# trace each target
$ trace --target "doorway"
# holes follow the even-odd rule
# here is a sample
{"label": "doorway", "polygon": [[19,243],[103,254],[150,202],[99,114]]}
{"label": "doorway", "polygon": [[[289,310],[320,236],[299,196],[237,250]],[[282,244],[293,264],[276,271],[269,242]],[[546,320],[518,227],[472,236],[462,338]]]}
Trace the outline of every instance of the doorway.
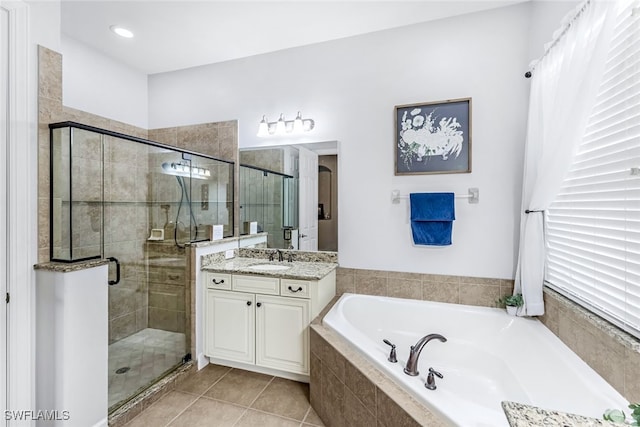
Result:
{"label": "doorway", "polygon": [[318,250],[323,251],[333,251],[337,252],[338,246],[338,155],[319,155],[318,161]]}

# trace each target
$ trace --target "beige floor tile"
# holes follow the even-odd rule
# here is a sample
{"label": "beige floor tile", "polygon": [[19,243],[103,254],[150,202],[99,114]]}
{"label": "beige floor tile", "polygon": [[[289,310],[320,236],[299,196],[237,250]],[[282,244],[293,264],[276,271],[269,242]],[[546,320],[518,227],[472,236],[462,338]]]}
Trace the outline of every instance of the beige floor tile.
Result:
{"label": "beige floor tile", "polygon": [[273,377],[266,375],[243,370],[233,369],[205,393],[205,396],[237,404],[243,406],[249,406],[271,381]]}
{"label": "beige floor tile", "polygon": [[172,427],[220,427],[233,426],[240,418],[247,409],[238,406],[218,401],[205,398],[200,398],[190,406],[172,422],[168,425]]}
{"label": "beige floor tile", "polygon": [[234,427],[296,427],[300,426],[300,422],[261,412],[253,410],[248,410],[242,417]]}
{"label": "beige floor tile", "polygon": [[280,378],[275,378],[258,397],[251,407],[259,410],[302,421],[306,414],[310,406],[309,399],[309,386],[306,384]]}
{"label": "beige floor tile", "polygon": [[309,411],[304,420],[304,424],[308,425],[319,426],[324,427],[325,425],[321,419],[317,414],[313,408],[309,408]]}
{"label": "beige floor tile", "polygon": [[213,364],[209,364],[204,368],[191,376],[185,381],[180,383],[176,386],[176,390],[199,395],[203,394],[206,391],[222,377],[229,372],[231,368]]}
{"label": "beige floor tile", "polygon": [[193,395],[175,391],[171,391],[141,413],[127,424],[126,427],[144,427],[151,426],[158,427],[165,426],[174,418],[189,406],[193,402],[198,398]]}

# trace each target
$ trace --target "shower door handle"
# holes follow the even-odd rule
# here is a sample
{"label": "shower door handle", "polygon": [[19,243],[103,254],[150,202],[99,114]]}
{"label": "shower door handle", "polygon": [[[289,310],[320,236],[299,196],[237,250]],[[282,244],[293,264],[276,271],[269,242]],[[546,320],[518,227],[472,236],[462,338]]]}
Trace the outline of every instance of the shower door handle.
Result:
{"label": "shower door handle", "polygon": [[115,280],[109,280],[108,283],[110,286],[118,284],[120,281],[120,264],[117,258],[113,257],[109,257],[106,259],[110,262],[114,262],[116,265],[116,276]]}

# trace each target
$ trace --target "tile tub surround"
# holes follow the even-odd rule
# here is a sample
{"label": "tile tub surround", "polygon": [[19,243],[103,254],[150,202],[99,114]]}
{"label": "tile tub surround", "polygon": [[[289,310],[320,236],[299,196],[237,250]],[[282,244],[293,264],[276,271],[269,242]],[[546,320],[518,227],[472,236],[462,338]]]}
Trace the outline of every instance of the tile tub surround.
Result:
{"label": "tile tub surround", "polygon": [[640,345],[640,341],[601,318],[569,300],[565,297],[545,286],[544,294],[545,306],[545,314],[539,318],[544,324],[570,348],[630,402],[640,402]]}
{"label": "tile tub surround", "polygon": [[[311,358],[310,397],[312,406],[327,426],[365,426],[394,427],[443,426],[448,424],[439,418],[364,358],[350,343],[322,324],[321,320],[338,300],[338,295],[312,323],[310,336]],[[547,410],[529,405],[506,401],[501,403],[510,427],[536,427],[541,425],[560,426],[572,426],[617,425],[596,419],[573,414]]]}
{"label": "tile tub surround", "polygon": [[376,270],[357,269],[338,267],[336,274],[336,294],[352,293],[414,299],[479,306],[496,307],[496,302],[500,297],[511,294],[513,290],[513,280],[505,279],[484,278],[427,274]]}
{"label": "tile tub surround", "polygon": [[446,424],[369,363],[348,343],[332,331],[322,325],[319,321],[333,304],[329,304],[328,308],[311,324],[310,337],[311,358],[310,373],[310,395],[311,405],[328,427],[345,427],[368,426],[391,427],[446,426]]}

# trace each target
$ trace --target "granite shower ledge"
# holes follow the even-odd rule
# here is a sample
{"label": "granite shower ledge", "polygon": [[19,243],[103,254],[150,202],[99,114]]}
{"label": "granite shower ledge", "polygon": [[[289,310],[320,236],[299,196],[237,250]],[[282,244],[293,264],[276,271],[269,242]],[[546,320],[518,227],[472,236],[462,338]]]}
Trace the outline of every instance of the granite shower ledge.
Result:
{"label": "granite shower ledge", "polygon": [[267,236],[269,234],[266,232],[262,232],[256,234],[244,235],[237,237],[226,237],[222,239],[216,240],[187,243],[187,246],[199,248],[213,246],[230,242],[239,241],[252,238],[263,236]]}
{"label": "granite shower ledge", "polygon": [[528,405],[513,402],[503,401],[502,407],[511,427],[561,426],[583,427],[594,426],[620,426],[621,424],[590,417],[556,411],[547,410]]}
{"label": "granite shower ledge", "polygon": [[72,263],[56,262],[47,262],[35,264],[34,267],[35,270],[40,270],[64,273],[79,271],[88,269],[108,264],[110,262],[106,259],[95,259],[93,260],[81,261]]}
{"label": "granite shower ledge", "polygon": [[[288,279],[311,280],[320,280],[338,267],[338,263],[310,262],[303,262],[299,261],[287,262],[275,262],[262,258],[249,258],[239,257],[217,262],[209,263],[201,269],[204,271],[236,274],[265,276]],[[266,270],[249,268],[252,266],[264,264],[275,265],[283,265],[291,268],[284,270]]]}

